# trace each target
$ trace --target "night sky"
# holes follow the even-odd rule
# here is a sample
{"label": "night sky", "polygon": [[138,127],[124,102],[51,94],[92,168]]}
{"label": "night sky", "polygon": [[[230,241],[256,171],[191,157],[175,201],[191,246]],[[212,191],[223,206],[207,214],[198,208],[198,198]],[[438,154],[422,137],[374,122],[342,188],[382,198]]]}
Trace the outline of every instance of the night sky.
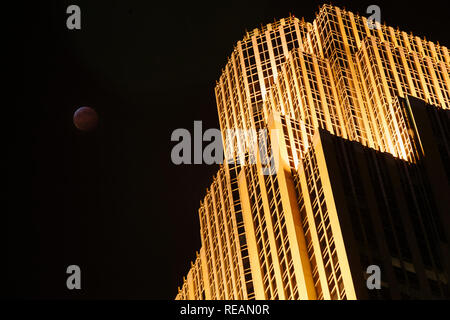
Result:
{"label": "night sky", "polygon": [[[177,128],[185,128],[192,132],[194,119],[203,121],[203,130],[219,127],[213,87],[235,44],[249,30],[291,14],[311,21],[321,1],[209,1],[200,3],[189,1],[75,1],[47,1],[21,9],[32,17],[18,41],[24,59],[16,64],[20,74],[19,91],[13,117],[2,120],[9,123],[6,173],[7,179],[7,274],[2,276],[7,280],[6,296],[19,298],[142,299],[173,299],[200,246],[198,206],[218,167],[205,165],[173,165],[169,154],[176,143],[170,141],[171,132]],[[383,21],[449,47],[447,1],[392,1],[333,1],[337,5],[364,14],[368,5],[379,4]],[[98,112],[99,124],[96,130],[88,133],[77,130],[72,121],[74,111],[81,106],[90,106]],[[82,289],[70,291],[66,288],[66,267],[72,264],[80,265],[82,273]],[[66,25],[66,7],[72,4],[80,5],[82,30],[67,30]]]}

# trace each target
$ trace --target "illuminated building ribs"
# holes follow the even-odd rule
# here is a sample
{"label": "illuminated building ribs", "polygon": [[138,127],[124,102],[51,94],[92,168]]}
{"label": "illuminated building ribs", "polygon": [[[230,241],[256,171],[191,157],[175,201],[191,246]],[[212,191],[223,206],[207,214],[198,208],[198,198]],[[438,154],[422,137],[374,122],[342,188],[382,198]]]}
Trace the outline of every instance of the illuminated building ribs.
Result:
{"label": "illuminated building ribs", "polygon": [[[449,255],[450,171],[450,56],[447,48],[385,25],[370,29],[365,18],[330,5],[322,5],[312,24],[291,16],[248,33],[235,47],[215,88],[216,99],[226,158],[201,204],[199,211],[202,247],[175,299],[296,299],[449,298],[450,259]],[[271,149],[256,152],[256,158],[250,158],[252,142],[248,135],[235,134],[228,140],[227,132],[267,130]],[[381,290],[370,291],[365,285],[366,267],[372,264],[379,265],[383,271]],[[264,175],[265,163],[276,158],[277,170]]]}

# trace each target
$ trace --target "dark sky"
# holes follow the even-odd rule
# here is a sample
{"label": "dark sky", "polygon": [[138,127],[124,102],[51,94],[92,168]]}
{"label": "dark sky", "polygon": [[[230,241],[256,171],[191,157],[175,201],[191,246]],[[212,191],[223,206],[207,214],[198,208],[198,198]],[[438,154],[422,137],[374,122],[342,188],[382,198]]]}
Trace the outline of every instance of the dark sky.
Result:
{"label": "dark sky", "polygon": [[[7,158],[7,240],[8,296],[24,298],[90,298],[173,299],[200,245],[197,209],[218,167],[205,165],[173,165],[170,159],[172,131],[179,127],[193,131],[193,120],[202,120],[204,129],[219,127],[214,94],[214,85],[235,43],[244,36],[244,31],[292,14],[311,21],[321,1],[209,1],[200,3],[189,1],[60,1],[39,2],[32,7],[20,8],[24,14],[31,17],[17,41],[23,57],[16,67],[20,70],[20,86],[13,117],[3,120],[9,123]],[[332,3],[363,14],[369,4],[378,4],[381,8],[383,21],[449,46],[446,1],[370,1],[336,1]],[[100,116],[99,126],[93,133],[82,133],[73,126],[72,117],[75,110],[84,105],[93,107]],[[74,292],[66,289],[66,267],[72,264],[80,265],[82,272],[82,290]],[[66,27],[66,7],[71,4],[80,5],[82,12],[82,30],[70,32]],[[11,32],[18,31],[11,25]]]}

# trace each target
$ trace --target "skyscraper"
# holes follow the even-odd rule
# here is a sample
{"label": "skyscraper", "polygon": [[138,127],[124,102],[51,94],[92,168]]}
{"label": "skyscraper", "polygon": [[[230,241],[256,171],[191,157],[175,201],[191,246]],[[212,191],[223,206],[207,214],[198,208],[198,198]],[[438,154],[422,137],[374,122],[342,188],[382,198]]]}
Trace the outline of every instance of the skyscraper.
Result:
{"label": "skyscraper", "polygon": [[[199,214],[202,247],[175,299],[288,299],[449,298],[450,254],[450,119],[450,56],[447,48],[385,25],[370,26],[366,18],[330,5],[322,5],[312,24],[291,16],[248,33],[235,47],[216,86],[215,91],[226,159],[200,205]],[[381,289],[370,290],[366,285],[367,267],[377,265],[381,271]],[[267,131],[265,148],[254,148],[255,136]]]}

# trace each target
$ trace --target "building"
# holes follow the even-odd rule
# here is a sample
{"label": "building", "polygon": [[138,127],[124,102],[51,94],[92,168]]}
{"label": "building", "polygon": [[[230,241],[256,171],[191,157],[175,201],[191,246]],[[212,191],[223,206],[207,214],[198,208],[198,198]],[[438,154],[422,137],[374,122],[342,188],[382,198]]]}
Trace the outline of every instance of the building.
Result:
{"label": "building", "polygon": [[[200,206],[199,213],[202,246],[175,299],[364,299],[449,298],[450,254],[450,120],[450,56],[447,48],[385,25],[370,29],[366,18],[330,5],[322,5],[312,24],[291,16],[246,34],[243,40],[238,42],[215,88],[219,118],[224,140],[225,160]],[[381,268],[381,290],[369,290],[366,285],[367,269],[372,264]],[[254,142],[264,142],[257,149]]]}

